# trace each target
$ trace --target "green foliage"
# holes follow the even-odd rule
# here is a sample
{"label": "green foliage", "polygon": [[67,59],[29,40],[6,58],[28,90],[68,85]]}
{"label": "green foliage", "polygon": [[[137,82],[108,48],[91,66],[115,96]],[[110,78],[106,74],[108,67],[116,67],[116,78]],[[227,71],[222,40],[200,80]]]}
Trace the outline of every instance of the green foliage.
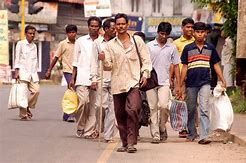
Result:
{"label": "green foliage", "polygon": [[246,115],[246,98],[240,94],[240,89],[238,88],[234,90],[231,93],[231,95],[229,95],[232,105],[233,109],[235,113],[245,113]]}
{"label": "green foliage", "polygon": [[216,12],[219,11],[226,20],[225,23],[224,21],[223,29],[226,35],[230,37],[232,39],[234,46],[234,50],[233,54],[235,57],[236,53],[236,48],[237,30],[237,26],[238,8],[238,0],[192,0],[190,1],[195,3],[200,7],[206,7],[204,6],[210,5],[212,6],[212,10]]}

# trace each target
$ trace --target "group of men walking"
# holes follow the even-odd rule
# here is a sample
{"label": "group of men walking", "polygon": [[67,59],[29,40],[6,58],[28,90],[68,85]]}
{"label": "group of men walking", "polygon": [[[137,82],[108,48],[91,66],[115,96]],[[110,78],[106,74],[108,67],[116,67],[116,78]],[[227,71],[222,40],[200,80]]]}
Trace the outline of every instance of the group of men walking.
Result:
{"label": "group of men walking", "polygon": [[[64,114],[63,120],[72,122],[77,121],[77,127],[76,136],[91,139],[97,138],[102,128],[104,133],[104,138],[106,142],[111,142],[113,139],[116,123],[119,130],[122,146],[117,149],[118,152],[126,152],[133,153],[137,151],[136,147],[139,130],[138,121],[141,104],[140,88],[146,85],[152,68],[156,70],[159,86],[149,90],[146,93],[150,109],[150,130],[152,138],[151,142],[157,144],[169,138],[165,127],[169,114],[168,106],[170,95],[170,86],[175,85],[176,98],[186,100],[188,111],[188,122],[187,131],[181,131],[180,134],[187,134],[187,141],[194,141],[198,136],[195,123],[197,110],[197,99],[199,99],[198,105],[201,125],[200,126],[199,144],[207,144],[211,142],[208,138],[209,127],[208,106],[208,100],[210,93],[210,68],[213,67],[222,83],[222,87],[227,87],[219,65],[220,59],[215,49],[212,45],[206,43],[207,27],[205,23],[199,22],[195,23],[190,17],[183,20],[182,25],[183,35],[173,43],[168,39],[172,29],[170,22],[162,22],[158,25],[157,32],[157,37],[152,41],[146,44],[141,37],[136,35],[132,36],[128,33],[128,18],[126,14],[122,13],[118,13],[115,17],[106,19],[103,24],[100,18],[91,16],[88,20],[88,34],[80,37],[76,40],[77,28],[75,25],[66,25],[67,38],[59,43],[55,57],[46,73],[46,79],[50,78],[51,71],[58,59],[62,57],[63,71],[69,89],[76,90],[79,100],[78,111],[71,115]],[[27,84],[31,94],[29,102],[29,107],[20,109],[20,118],[26,120],[31,118],[32,114],[28,108],[34,108],[39,91],[39,87],[37,75],[37,51],[36,46],[33,42],[35,32],[35,28],[31,26],[27,26],[25,31],[26,35],[26,40],[18,42],[16,52],[16,61],[15,65],[16,73],[16,78]],[[103,127],[99,127],[100,120],[99,113],[99,108],[103,108]],[[102,25],[105,34],[99,36],[99,31]]]}

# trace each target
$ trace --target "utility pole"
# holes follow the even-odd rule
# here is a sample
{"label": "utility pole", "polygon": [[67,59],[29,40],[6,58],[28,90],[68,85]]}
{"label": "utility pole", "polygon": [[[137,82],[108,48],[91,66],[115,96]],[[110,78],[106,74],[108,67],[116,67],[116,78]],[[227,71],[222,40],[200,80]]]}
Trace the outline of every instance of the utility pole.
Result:
{"label": "utility pole", "polygon": [[24,32],[25,26],[25,0],[22,0],[21,3],[21,40],[25,39],[25,30]]}
{"label": "utility pole", "polygon": [[241,86],[241,92],[246,98],[246,52],[245,54],[246,48],[246,39],[245,41],[246,35],[246,21],[245,17],[246,13],[246,1],[244,0],[239,0],[238,3],[238,20],[237,39],[237,43],[236,62],[236,77],[237,85]]}

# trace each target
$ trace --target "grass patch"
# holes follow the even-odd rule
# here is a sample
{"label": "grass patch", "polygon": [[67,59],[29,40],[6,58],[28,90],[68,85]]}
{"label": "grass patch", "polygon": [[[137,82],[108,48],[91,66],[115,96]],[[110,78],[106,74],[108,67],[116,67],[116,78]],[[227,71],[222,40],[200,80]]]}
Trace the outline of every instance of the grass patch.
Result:
{"label": "grass patch", "polygon": [[229,93],[228,91],[228,95],[231,101],[233,109],[235,113],[242,113],[246,114],[246,98],[242,95],[240,93],[240,89],[238,86],[236,89],[232,90]]}

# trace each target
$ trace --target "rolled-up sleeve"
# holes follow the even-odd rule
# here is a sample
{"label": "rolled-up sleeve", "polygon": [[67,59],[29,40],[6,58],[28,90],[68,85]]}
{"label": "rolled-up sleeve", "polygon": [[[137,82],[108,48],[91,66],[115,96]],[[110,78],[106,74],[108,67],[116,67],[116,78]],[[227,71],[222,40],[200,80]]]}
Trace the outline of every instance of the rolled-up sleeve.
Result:
{"label": "rolled-up sleeve", "polygon": [[18,42],[16,46],[15,60],[14,68],[16,69],[21,67],[20,61],[21,49],[21,42]]}
{"label": "rolled-up sleeve", "polygon": [[105,55],[105,58],[103,62],[103,67],[104,71],[111,71],[112,69],[112,58],[110,52],[110,48],[108,44],[106,44],[104,51],[103,51]]}
{"label": "rolled-up sleeve", "polygon": [[78,67],[78,59],[79,55],[81,52],[81,50],[79,44],[79,40],[78,38],[75,42],[74,49],[74,53],[73,64],[71,64],[75,67]]}
{"label": "rolled-up sleeve", "polygon": [[141,72],[144,77],[149,78],[150,78],[150,73],[152,69],[152,65],[150,57],[150,55],[149,51],[147,47],[141,38],[139,37],[134,36],[135,39],[136,37],[136,41],[139,49],[141,61],[142,63]]}
{"label": "rolled-up sleeve", "polygon": [[95,82],[97,80],[98,74],[98,53],[96,49],[97,49],[97,43],[95,42],[93,42],[92,50],[91,61],[91,68],[90,75],[92,79],[92,82]]}

